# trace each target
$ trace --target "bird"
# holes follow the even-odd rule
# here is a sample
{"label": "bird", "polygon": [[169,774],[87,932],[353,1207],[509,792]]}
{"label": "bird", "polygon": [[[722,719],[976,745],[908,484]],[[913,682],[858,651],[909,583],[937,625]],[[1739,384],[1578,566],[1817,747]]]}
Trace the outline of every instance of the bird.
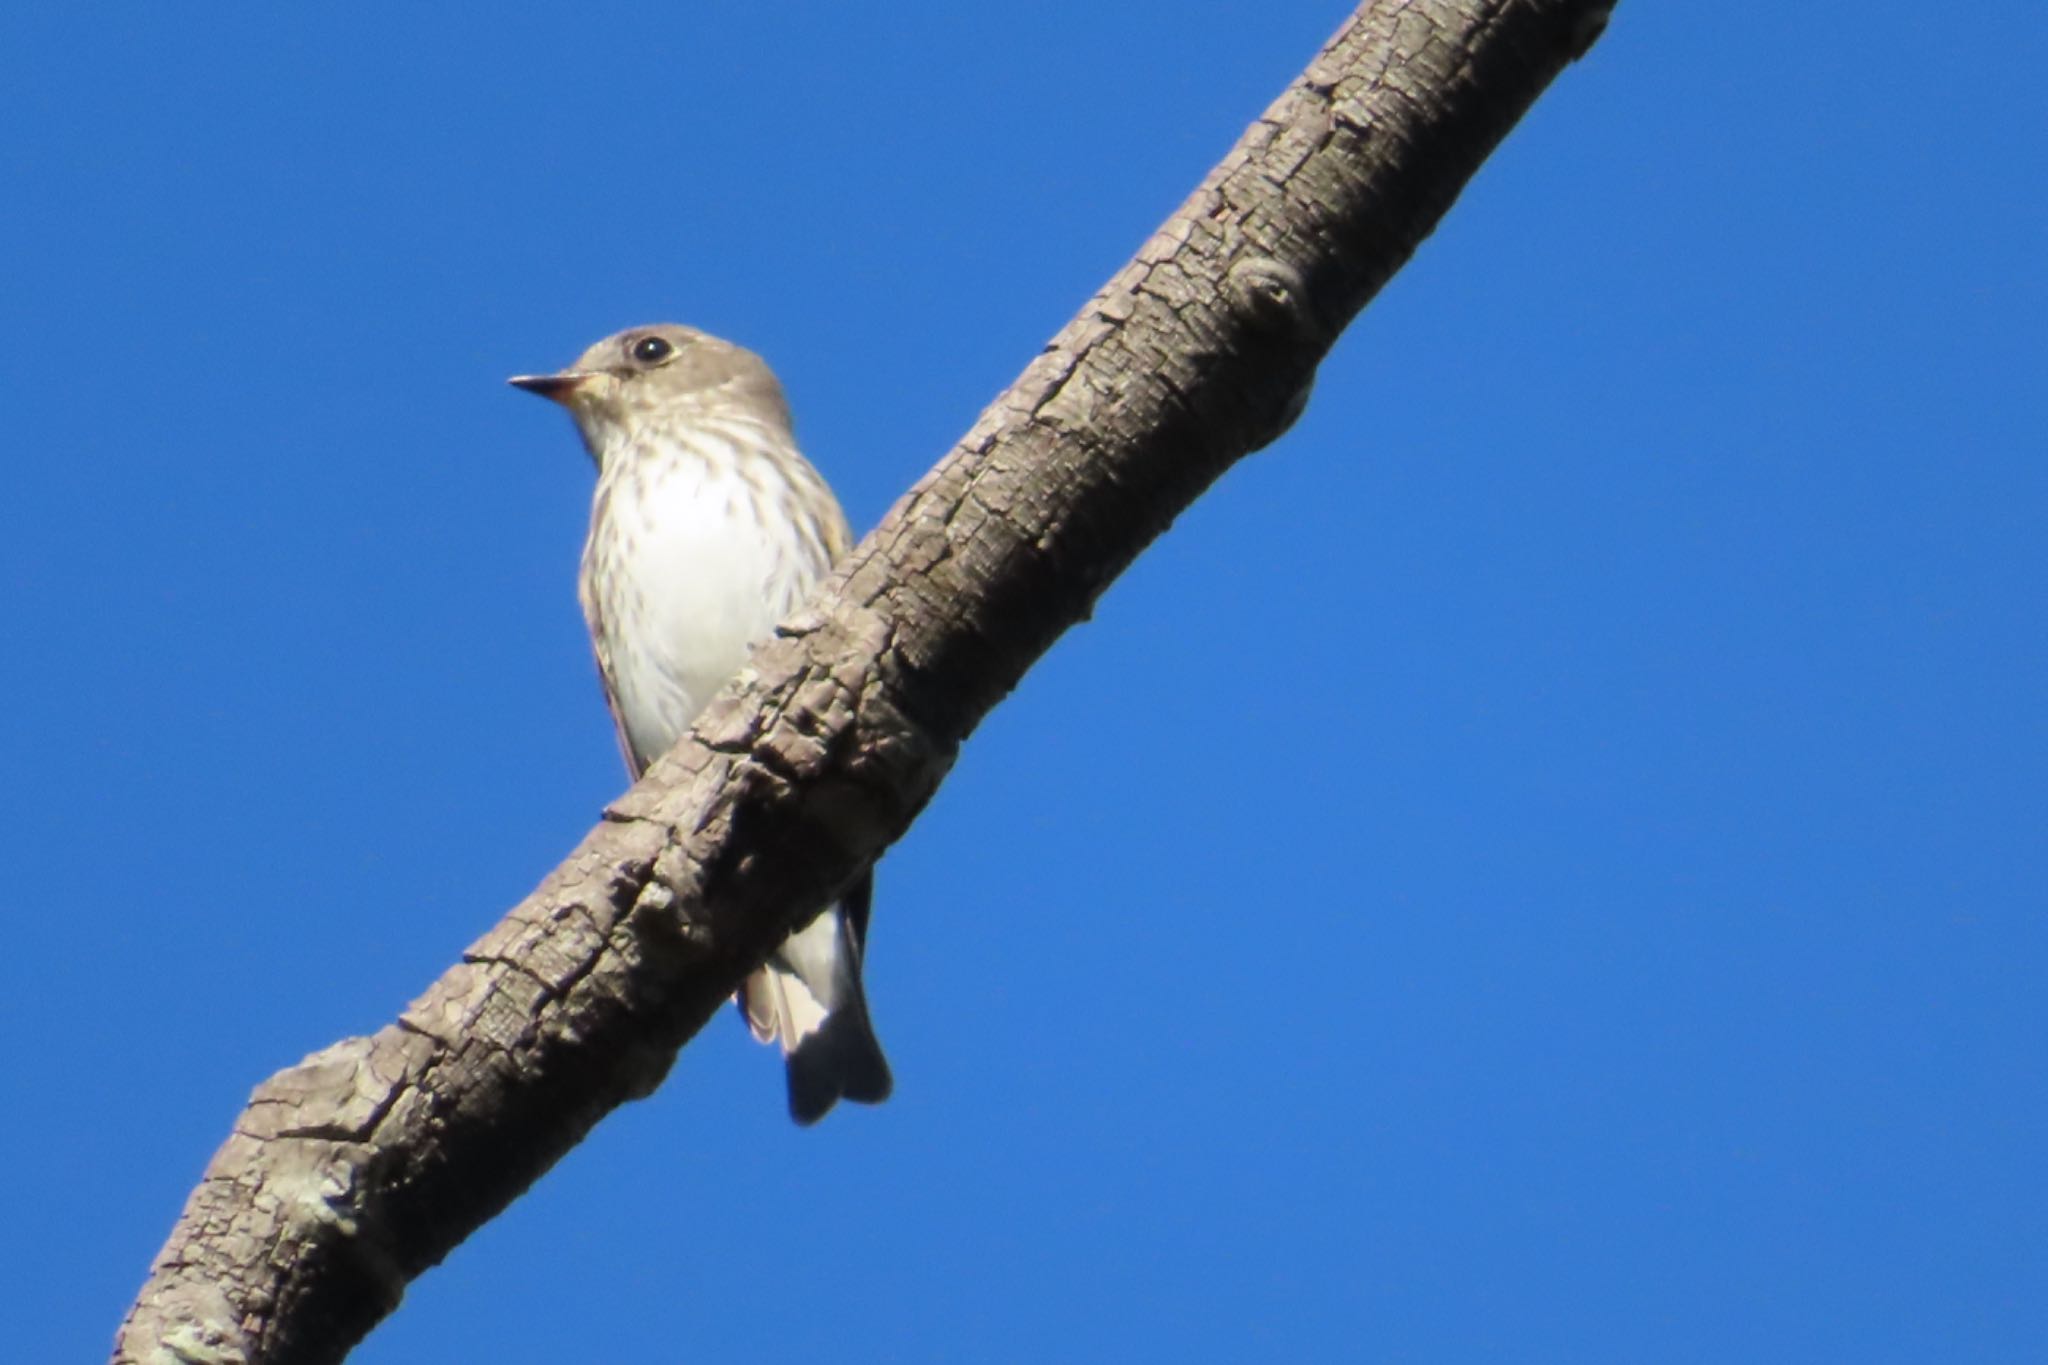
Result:
{"label": "bird", "polygon": [[[634,779],[681,738],[711,697],[745,664],[752,647],[805,600],[853,541],[846,517],[826,482],[799,451],[782,387],[765,362],[750,350],[687,326],[660,324],[630,328],[593,344],[565,371],[512,377],[509,383],[567,408],[598,471],[582,560],[577,592],[628,771]],[[784,1050],[789,1114],[800,1126],[815,1123],[841,1099],[874,1104],[890,1096],[893,1080],[869,1016],[861,975],[872,893],[871,868],[778,947],[735,996],[755,1038]]]}

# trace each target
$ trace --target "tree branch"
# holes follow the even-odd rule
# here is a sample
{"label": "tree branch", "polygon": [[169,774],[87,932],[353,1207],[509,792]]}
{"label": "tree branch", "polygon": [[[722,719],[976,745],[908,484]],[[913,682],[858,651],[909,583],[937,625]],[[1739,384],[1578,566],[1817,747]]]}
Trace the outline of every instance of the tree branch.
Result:
{"label": "tree branch", "polygon": [[933,793],[964,737],[1125,566],[1231,463],[1279,435],[1298,413],[1317,364],[1340,331],[1432,229],[1470,176],[1551,79],[1598,35],[1610,0],[1369,0],[1187,201],[845,562],[810,609],[791,622],[561,867],[384,1030],[337,1044],[261,1084],[191,1197],[119,1334],[115,1361],[336,1362],[399,1301],[404,1286],[522,1192],[615,1106],[655,1089],[678,1052],[794,923],[898,839]]}

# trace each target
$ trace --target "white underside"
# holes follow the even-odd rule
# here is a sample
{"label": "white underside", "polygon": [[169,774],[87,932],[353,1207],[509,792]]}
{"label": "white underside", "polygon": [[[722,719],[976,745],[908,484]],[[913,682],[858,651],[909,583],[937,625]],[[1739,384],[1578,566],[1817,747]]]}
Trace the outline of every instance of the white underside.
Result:
{"label": "white underside", "polygon": [[[705,458],[611,464],[601,474],[605,539],[614,547],[603,599],[585,604],[595,630],[603,629],[609,684],[623,740],[636,771],[650,764],[678,740],[714,694],[744,666],[752,647],[803,602],[829,567],[824,546],[787,531],[787,490],[751,485],[739,475],[730,443],[708,433]],[[791,937],[747,984],[742,997],[751,1028],[764,1042],[779,1039],[786,1054],[817,1030],[848,988],[841,975],[838,909],[834,906]],[[594,523],[585,564],[597,554],[600,527]],[[834,527],[835,538],[844,543],[843,521]]]}
{"label": "white underside", "polygon": [[785,1055],[822,1026],[828,1015],[842,1004],[843,985],[839,960],[839,912],[836,907],[821,914],[808,925],[792,934],[746,987],[745,1004],[750,1026],[762,1043],[780,1039]]}
{"label": "white underside", "polygon": [[744,665],[753,644],[770,634],[775,623],[798,607],[827,567],[784,544],[763,525],[758,494],[726,467],[688,460],[652,477],[617,481],[611,490],[608,510],[616,532],[633,547],[615,562],[613,592],[602,606],[609,630],[611,683],[628,744],[644,766],[672,746],[715,693]]}

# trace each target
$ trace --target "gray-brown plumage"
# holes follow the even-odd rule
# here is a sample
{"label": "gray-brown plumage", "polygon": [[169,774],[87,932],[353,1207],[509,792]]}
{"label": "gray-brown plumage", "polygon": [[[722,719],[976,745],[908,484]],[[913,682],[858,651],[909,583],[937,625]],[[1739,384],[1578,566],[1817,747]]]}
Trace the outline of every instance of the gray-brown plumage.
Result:
{"label": "gray-brown plumage", "polygon": [[[679,739],[714,693],[742,667],[751,648],[804,600],[852,540],[844,515],[824,481],[798,451],[780,385],[754,353],[685,326],[657,325],[624,331],[595,344],[567,370],[510,381],[567,407],[599,469],[579,583],[579,595],[628,767],[635,777]],[[793,934],[747,982],[739,998],[751,1028],[762,1041],[780,1040],[787,1059],[790,1112],[799,1123],[815,1122],[840,1098],[879,1103],[891,1090],[890,1073],[869,1020],[861,979],[872,876],[864,875],[843,898]]]}

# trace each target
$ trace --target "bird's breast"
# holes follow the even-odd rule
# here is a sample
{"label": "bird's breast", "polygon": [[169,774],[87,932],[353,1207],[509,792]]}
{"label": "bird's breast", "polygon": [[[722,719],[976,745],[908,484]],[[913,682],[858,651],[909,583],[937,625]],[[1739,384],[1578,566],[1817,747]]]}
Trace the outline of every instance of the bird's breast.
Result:
{"label": "bird's breast", "polygon": [[584,610],[608,666],[608,681],[628,745],[643,766],[671,746],[714,694],[744,664],[750,649],[806,597],[830,563],[816,535],[802,532],[791,513],[792,488],[766,471],[704,460],[637,461],[601,478],[584,559]]}

